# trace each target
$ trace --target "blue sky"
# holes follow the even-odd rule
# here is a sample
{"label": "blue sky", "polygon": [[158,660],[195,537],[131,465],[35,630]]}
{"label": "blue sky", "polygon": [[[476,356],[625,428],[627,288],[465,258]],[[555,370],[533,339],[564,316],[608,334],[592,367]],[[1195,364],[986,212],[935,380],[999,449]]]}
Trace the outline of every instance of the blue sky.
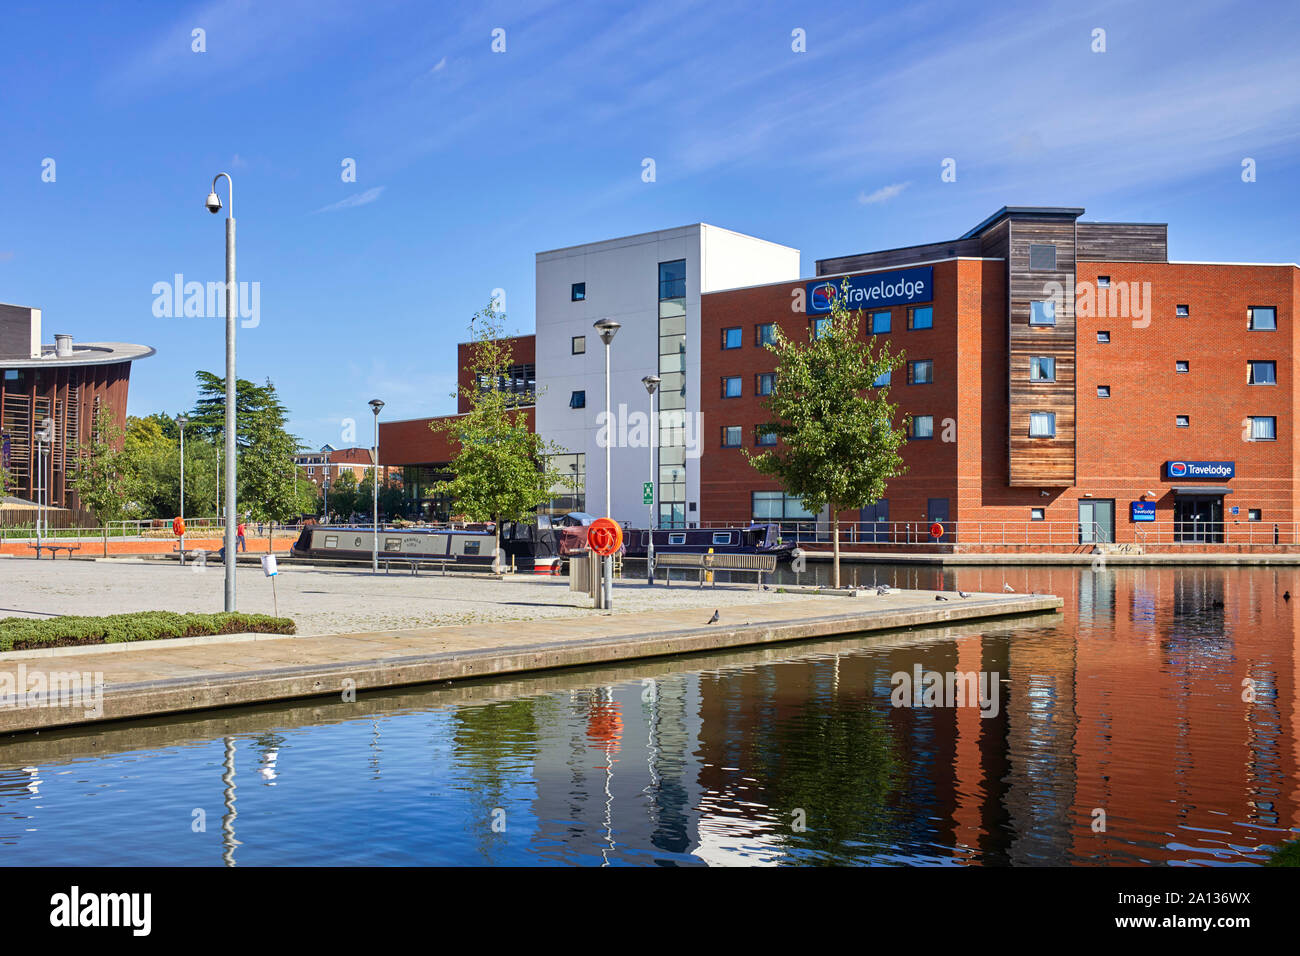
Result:
{"label": "blue sky", "polygon": [[[386,419],[451,412],[456,343],[465,337],[468,317],[502,287],[512,328],[533,329],[534,252],[701,220],[801,248],[805,275],[817,258],[955,237],[1004,204],[1084,205],[1087,219],[1168,221],[1171,259],[1300,261],[1300,4],[1290,3],[912,3],[894,6],[659,2],[651,4],[226,1],[201,3],[7,4],[0,58],[0,300],[43,308],[46,334],[147,343],[159,351],[132,372],[131,414],[191,406],[194,369],[222,370],[224,342],[220,318],[155,318],[153,283],[223,278],[223,225],[201,206],[216,171],[234,175],[240,280],[261,283],[260,326],[239,331],[239,375],[277,383],[304,444],[340,443],[343,420],[357,419],[359,442],[369,441],[367,399],[384,397]],[[940,181],[943,159],[957,160],[957,182]],[[341,181],[342,159],[356,159],[357,182]],[[191,51],[193,29],[206,30],[206,53]],[[1105,29],[1106,53],[1091,51],[1093,29]],[[641,181],[643,158],[655,159],[656,182]],[[1258,180],[1244,184],[1240,163],[1255,160]],[[805,30],[807,53],[792,51],[792,30]],[[41,181],[44,158],[55,159],[55,182]],[[490,49],[495,28],[505,29],[505,53]]]}

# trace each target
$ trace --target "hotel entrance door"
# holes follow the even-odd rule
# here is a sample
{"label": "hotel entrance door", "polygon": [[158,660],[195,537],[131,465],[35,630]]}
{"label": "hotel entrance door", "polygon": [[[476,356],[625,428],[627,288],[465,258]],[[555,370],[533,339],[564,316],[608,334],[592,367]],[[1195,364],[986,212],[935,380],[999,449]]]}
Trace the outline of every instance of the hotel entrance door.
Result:
{"label": "hotel entrance door", "polygon": [[1177,494],[1174,505],[1174,540],[1178,543],[1223,543],[1223,495],[1195,495]]}

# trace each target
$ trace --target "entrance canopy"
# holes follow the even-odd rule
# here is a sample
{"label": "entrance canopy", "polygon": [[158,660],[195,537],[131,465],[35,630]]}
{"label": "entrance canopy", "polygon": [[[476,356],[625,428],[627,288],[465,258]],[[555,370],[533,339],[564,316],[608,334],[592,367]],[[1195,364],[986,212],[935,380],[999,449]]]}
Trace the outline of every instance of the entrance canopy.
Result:
{"label": "entrance canopy", "polygon": [[1224,495],[1233,493],[1233,489],[1225,486],[1173,486],[1171,489],[1175,495]]}

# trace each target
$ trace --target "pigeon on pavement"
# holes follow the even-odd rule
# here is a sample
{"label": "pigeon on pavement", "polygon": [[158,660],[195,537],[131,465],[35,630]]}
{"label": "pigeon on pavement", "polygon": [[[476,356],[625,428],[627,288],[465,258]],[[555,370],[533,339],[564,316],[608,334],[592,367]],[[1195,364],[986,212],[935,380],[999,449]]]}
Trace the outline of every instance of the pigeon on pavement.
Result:
{"label": "pigeon on pavement", "polygon": [[719,610],[715,609],[714,613],[707,623],[710,624],[719,623],[720,617]]}
{"label": "pigeon on pavement", "polygon": [[946,601],[951,600],[943,595],[936,595],[936,601]]}

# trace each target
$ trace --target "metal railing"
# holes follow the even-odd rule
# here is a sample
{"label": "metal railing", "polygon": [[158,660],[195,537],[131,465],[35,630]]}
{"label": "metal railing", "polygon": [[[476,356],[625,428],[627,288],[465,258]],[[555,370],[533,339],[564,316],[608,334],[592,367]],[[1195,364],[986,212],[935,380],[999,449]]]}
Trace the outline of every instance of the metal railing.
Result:
{"label": "metal railing", "polygon": [[[865,546],[1000,547],[1090,547],[1100,545],[1124,545],[1202,548],[1207,546],[1246,547],[1300,546],[1300,521],[1250,521],[1238,519],[1215,522],[1193,521],[1121,522],[1114,529],[1096,522],[1016,520],[1000,521],[942,521],[943,535],[936,539],[930,533],[934,521],[840,522],[841,545],[859,548]],[[784,540],[802,544],[831,545],[833,528],[828,521],[801,520],[753,519],[757,523],[778,523]],[[701,521],[700,528],[736,527],[737,522]]]}

